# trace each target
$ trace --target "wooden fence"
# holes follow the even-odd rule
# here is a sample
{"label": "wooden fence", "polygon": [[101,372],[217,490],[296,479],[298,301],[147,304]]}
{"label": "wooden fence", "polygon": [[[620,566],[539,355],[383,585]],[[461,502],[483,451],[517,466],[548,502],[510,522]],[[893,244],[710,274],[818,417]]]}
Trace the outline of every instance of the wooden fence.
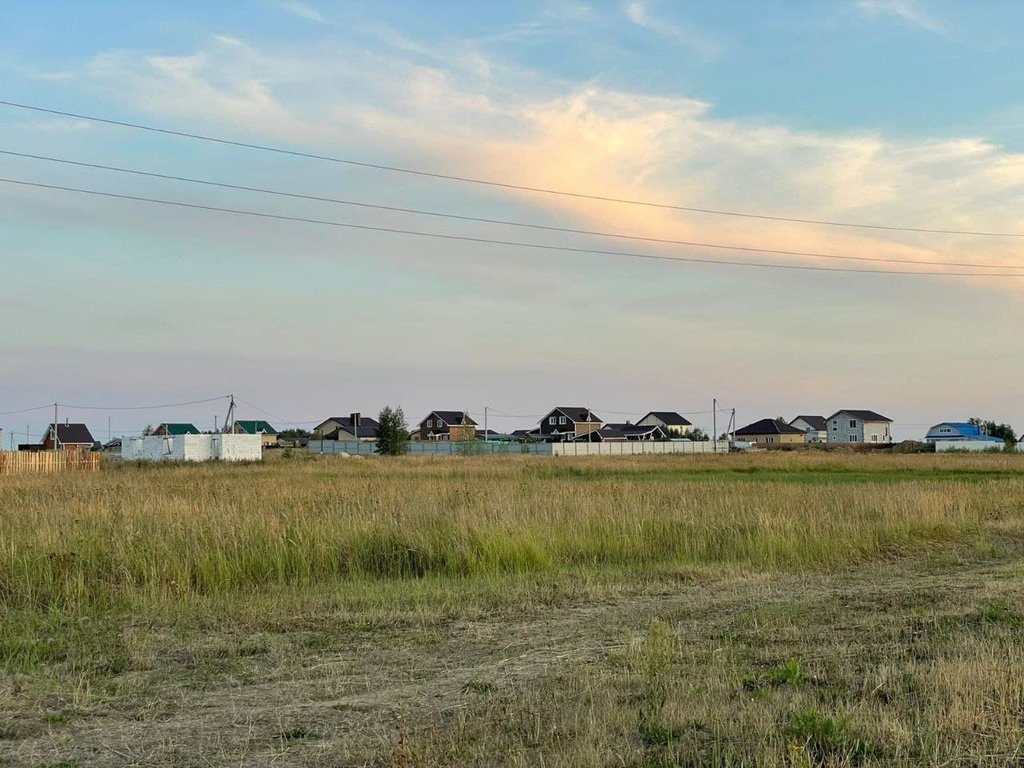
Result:
{"label": "wooden fence", "polygon": [[0,475],[9,474],[58,472],[67,471],[95,471],[99,469],[101,456],[97,453],[69,451],[45,452],[0,452]]}

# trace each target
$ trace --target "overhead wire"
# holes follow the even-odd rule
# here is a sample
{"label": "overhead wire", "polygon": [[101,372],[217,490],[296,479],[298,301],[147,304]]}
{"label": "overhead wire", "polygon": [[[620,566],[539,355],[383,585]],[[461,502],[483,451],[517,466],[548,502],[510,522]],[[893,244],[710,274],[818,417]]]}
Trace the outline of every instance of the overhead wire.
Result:
{"label": "overhead wire", "polygon": [[62,404],[57,404],[59,408],[77,410],[118,411],[129,411],[152,410],[167,408],[179,407],[220,401],[228,399],[231,395],[224,395],[215,397],[178,403],[173,403],[156,405],[138,406],[89,406]]}
{"label": "overhead wire", "polygon": [[843,255],[810,251],[803,251],[654,237],[542,224],[505,219],[488,218],[422,209],[372,203],[361,201],[222,182],[179,175],[162,173],[36,154],[0,149],[0,155],[117,173],[293,199],[333,204],[389,212],[544,231],[660,244],[799,257],[866,262],[987,269],[1024,269],[1024,265],[995,264]]}
{"label": "overhead wire", "polygon": [[999,272],[983,273],[936,271],[857,269],[797,264],[787,264],[666,255],[536,243],[379,226],[279,214],[161,199],[135,195],[107,192],[91,189],[6,178],[0,178],[1,183],[33,188],[64,191],[79,194],[236,215],[373,232],[405,235],[450,241],[467,242],[548,251],[601,255],[616,257],[701,264],[820,272],[945,277],[995,277],[1024,278],[1024,273]]}
{"label": "overhead wire", "polygon": [[54,115],[153,133],[295,157],[317,160],[363,168],[488,187],[594,201],[702,214],[822,226],[932,234],[1017,238],[1024,237],[1024,233],[976,230],[965,230],[877,224],[777,215],[682,205],[601,195],[450,174],[290,149],[177,130],[5,100],[0,100],[0,106]]}

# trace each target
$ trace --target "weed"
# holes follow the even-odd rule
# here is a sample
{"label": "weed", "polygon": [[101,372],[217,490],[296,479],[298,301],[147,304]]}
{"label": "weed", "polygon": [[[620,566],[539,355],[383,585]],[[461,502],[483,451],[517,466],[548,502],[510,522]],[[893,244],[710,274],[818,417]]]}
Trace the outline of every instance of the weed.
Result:
{"label": "weed", "polygon": [[796,712],[792,713],[784,731],[786,737],[804,746],[808,754],[818,763],[831,759],[840,758],[854,764],[859,764],[874,751],[870,744],[856,733],[845,718],[838,720],[821,714],[812,706]]}

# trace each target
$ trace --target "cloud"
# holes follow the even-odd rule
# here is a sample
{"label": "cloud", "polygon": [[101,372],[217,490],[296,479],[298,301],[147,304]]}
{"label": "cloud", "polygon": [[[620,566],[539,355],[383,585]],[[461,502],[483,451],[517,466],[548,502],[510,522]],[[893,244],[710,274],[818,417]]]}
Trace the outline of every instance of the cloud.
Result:
{"label": "cloud", "polygon": [[936,34],[945,34],[945,27],[925,10],[919,0],[857,0],[856,7],[861,13],[870,18],[887,17],[897,19],[910,26]]}
{"label": "cloud", "polygon": [[708,34],[657,16],[652,12],[648,0],[628,0],[623,8],[628,19],[637,26],[661,36],[671,39],[685,46],[694,52],[705,62],[713,61],[721,55],[721,44]]}
{"label": "cloud", "polygon": [[[397,56],[392,53],[335,49],[269,52],[238,41],[215,40],[202,51],[185,55],[156,57],[117,51],[97,58],[86,71],[94,83],[104,83],[142,110],[252,131],[264,137],[361,156],[369,152],[406,165],[545,188],[590,192],[609,197],[661,201],[679,205],[821,219],[947,229],[1012,231],[1018,228],[1017,212],[1024,206],[1024,155],[1009,152],[982,137],[891,138],[877,133],[797,131],[779,123],[717,117],[710,102],[619,91],[598,84],[568,86],[526,78],[479,53],[486,66],[456,58],[447,64]],[[819,227],[610,204],[568,197],[509,192],[518,204],[530,206],[559,221],[595,229],[664,238],[881,258],[1016,265],[1020,258],[1012,241],[986,240],[983,252],[969,239]],[[665,251],[703,257],[888,269],[909,267],[676,247]],[[605,241],[600,247],[646,251],[657,246]],[[493,264],[481,267],[481,282]]]}
{"label": "cloud", "polygon": [[302,19],[314,22],[320,24],[328,24],[327,20],[321,13],[311,6],[298,0],[279,0],[275,5],[280,9]]}

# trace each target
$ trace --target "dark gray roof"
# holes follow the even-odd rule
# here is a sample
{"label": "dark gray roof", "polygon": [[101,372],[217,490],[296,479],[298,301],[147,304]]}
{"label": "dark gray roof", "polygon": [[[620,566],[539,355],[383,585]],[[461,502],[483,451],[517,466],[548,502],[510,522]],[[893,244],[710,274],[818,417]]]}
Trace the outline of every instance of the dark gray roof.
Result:
{"label": "dark gray roof", "polygon": [[585,407],[571,406],[572,407],[560,406],[553,409],[549,413],[545,415],[545,419],[555,412],[561,413],[574,422],[601,422],[602,420],[597,414]]}
{"label": "dark gray roof", "polygon": [[[93,445],[95,441],[89,430],[84,423],[66,423],[57,425],[57,438],[60,444],[86,444]],[[52,430],[54,425],[50,424],[48,430],[48,435]]]}
{"label": "dark gray roof", "polygon": [[651,411],[639,420],[642,421],[650,416],[654,416],[667,426],[692,426],[691,422],[678,413],[669,411]]}
{"label": "dark gray roof", "polygon": [[791,426],[796,420],[803,419],[813,430],[820,431],[826,430],[827,424],[825,417],[813,415],[799,415],[789,422]]}
{"label": "dark gray roof", "polygon": [[766,418],[752,423],[735,431],[736,436],[756,435],[787,434],[804,434],[802,430],[791,426],[782,421],[776,419]]}
{"label": "dark gray roof", "polygon": [[643,426],[627,423],[613,423],[611,424],[606,424],[604,428],[612,428],[618,431],[624,436],[646,435],[656,430],[661,431],[661,427],[657,425]]}
{"label": "dark gray roof", "polygon": [[844,413],[862,421],[875,422],[892,422],[892,420],[872,410],[845,409],[841,409],[827,418],[830,420],[836,416]]}
{"label": "dark gray roof", "polygon": [[435,417],[439,418],[446,424],[450,426],[455,425],[474,425],[478,424],[466,413],[461,411],[443,410],[433,410],[428,418]]}
{"label": "dark gray roof", "polygon": [[[358,429],[359,436],[364,437],[375,436],[379,433],[380,425],[378,421],[370,417],[360,417]],[[351,415],[342,417],[330,417],[329,421],[336,421],[342,429],[354,435]],[[338,431],[334,429],[334,434]]]}

